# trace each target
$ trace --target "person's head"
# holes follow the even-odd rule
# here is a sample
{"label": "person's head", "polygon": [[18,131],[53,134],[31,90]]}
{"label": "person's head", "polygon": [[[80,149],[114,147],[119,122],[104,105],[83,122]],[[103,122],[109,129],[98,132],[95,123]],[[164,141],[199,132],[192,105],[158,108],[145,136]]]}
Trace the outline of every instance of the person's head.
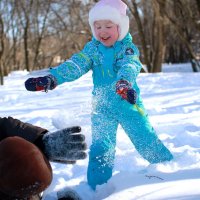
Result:
{"label": "person's head", "polygon": [[33,195],[39,194],[47,188],[50,184],[52,180],[52,170],[51,166],[49,162],[40,150],[33,144],[22,138],[16,136],[14,137],[10,137],[3,139],[0,143],[0,193],[2,193],[14,198],[15,197],[20,199],[23,198],[27,198]]}
{"label": "person's head", "polygon": [[94,37],[101,42],[106,46],[112,46],[116,41],[120,41],[125,37],[129,30],[129,19],[127,15],[126,14],[127,5],[123,2],[120,0],[101,0],[90,10],[89,15],[89,22]]}
{"label": "person's head", "polygon": [[119,36],[119,34],[118,25],[113,23],[112,21],[108,20],[99,20],[94,22],[94,31],[96,38],[106,46],[111,46],[118,40]]}

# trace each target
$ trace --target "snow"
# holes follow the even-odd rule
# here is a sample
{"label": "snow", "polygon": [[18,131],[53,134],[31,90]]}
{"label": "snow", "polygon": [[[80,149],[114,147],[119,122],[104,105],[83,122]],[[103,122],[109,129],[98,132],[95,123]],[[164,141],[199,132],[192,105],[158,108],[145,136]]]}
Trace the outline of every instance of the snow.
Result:
{"label": "snow", "polygon": [[[87,172],[88,158],[84,160],[79,161],[74,165],[51,163],[54,175],[52,183],[44,193],[44,200],[52,200],[56,199],[56,191],[67,187],[76,190],[83,200],[102,200],[100,199],[112,200],[196,200],[200,199],[200,122],[200,73],[192,73],[190,64],[186,63],[177,65],[169,64],[164,64],[163,72],[154,74],[140,74],[138,78],[138,82],[144,102],[149,114],[151,122],[156,130],[159,137],[174,155],[174,160],[168,162],[155,165],[151,165],[139,155],[121,127],[118,130],[116,152],[115,166],[113,172],[113,177],[105,184],[98,187],[94,193],[87,184],[86,176]],[[31,73],[24,71],[17,71],[9,74],[5,79],[5,85],[0,87],[0,117],[11,116],[32,124],[46,128],[50,131],[53,131],[74,125],[80,125],[82,128],[82,132],[86,137],[86,141],[89,147],[91,143],[91,124],[90,120],[91,106],[91,98],[92,84],[91,73],[86,74],[78,80],[58,86],[56,89],[47,93],[43,92],[29,92],[24,89],[24,81],[30,77],[42,75],[45,71],[35,71]]]}

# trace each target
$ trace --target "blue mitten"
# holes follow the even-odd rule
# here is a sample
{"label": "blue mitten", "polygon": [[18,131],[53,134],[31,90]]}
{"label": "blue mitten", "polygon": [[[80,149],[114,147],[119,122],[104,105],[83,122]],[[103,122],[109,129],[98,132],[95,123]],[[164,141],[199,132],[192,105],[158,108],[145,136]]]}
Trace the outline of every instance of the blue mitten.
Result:
{"label": "blue mitten", "polygon": [[30,78],[25,81],[25,88],[29,91],[43,91],[47,92],[48,90],[52,90],[57,86],[57,82],[55,77],[51,75],[49,75],[47,76],[34,78]]}
{"label": "blue mitten", "polygon": [[137,95],[136,91],[132,88],[130,83],[128,81],[124,80],[119,80],[116,84],[116,93],[120,95],[123,99],[127,100],[130,104],[136,104],[137,99]]}

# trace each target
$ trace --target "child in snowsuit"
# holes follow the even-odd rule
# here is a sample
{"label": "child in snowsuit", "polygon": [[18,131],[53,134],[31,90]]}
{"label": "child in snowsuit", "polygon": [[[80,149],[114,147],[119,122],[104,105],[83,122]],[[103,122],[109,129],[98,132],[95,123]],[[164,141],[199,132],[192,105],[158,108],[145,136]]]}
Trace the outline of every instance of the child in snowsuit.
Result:
{"label": "child in snowsuit", "polygon": [[93,72],[93,109],[91,118],[92,126],[92,144],[90,148],[89,159],[89,163],[87,175],[89,185],[94,189],[99,185],[107,182],[112,175],[112,171],[115,157],[116,135],[119,123],[127,134],[137,150],[143,158],[147,160],[151,163],[157,163],[166,161],[170,161],[173,157],[169,150],[163,144],[157,136],[149,121],[147,114],[143,105],[136,79],[142,67],[139,57],[139,52],[137,48],[132,42],[132,38],[129,32],[129,19],[126,13],[127,5],[120,0],[101,0],[89,11],[89,22],[93,35],[93,39],[85,45],[84,49],[78,53],[73,55],[71,58],[58,66],[49,70],[49,76],[28,79],[25,83],[27,90],[33,91],[53,89],[58,85],[67,82],[75,80],[82,76],[90,70]]}
{"label": "child in snowsuit", "polygon": [[[14,200],[18,199],[23,200],[39,200],[40,198],[39,194],[45,190],[50,184],[52,180],[52,169],[49,161],[59,161],[65,163],[75,163],[79,159],[83,159],[87,156],[84,150],[86,149],[86,145],[84,141],[85,137],[81,134],[72,134],[80,132],[80,127],[72,127],[51,133],[47,130],[40,127],[34,126],[28,123],[24,123],[17,119],[10,117],[0,118],[0,200]],[[65,197],[67,197],[68,193],[65,193]],[[64,200],[65,198],[59,197]]]}

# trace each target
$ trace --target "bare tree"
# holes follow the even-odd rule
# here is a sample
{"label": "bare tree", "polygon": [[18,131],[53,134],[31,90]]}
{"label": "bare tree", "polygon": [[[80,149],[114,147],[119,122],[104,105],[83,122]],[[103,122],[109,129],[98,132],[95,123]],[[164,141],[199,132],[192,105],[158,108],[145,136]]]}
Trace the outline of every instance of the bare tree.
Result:
{"label": "bare tree", "polygon": [[2,58],[4,51],[4,23],[2,18],[2,14],[0,12],[0,84],[3,85],[4,81],[3,76],[4,78],[4,73],[2,63]]}
{"label": "bare tree", "polygon": [[[68,58],[74,53],[82,49],[86,42],[91,39],[91,31],[88,22],[88,14],[89,10],[97,0],[82,1],[76,0],[0,0],[0,7],[1,19],[0,24],[1,28],[0,43],[0,53],[1,74],[3,70],[4,76],[12,70],[21,70],[26,69],[28,71],[50,66],[54,66]],[[199,18],[200,14],[200,1],[196,0],[192,1],[188,0],[178,0],[174,1],[170,0],[123,0],[129,6],[128,14],[130,18],[130,31],[133,36],[133,40],[141,50],[141,59],[147,67],[148,72],[157,72],[161,71],[162,62],[184,62],[193,61],[198,68],[200,56],[200,22]]]}
{"label": "bare tree", "polygon": [[[38,59],[40,51],[41,44],[45,34],[45,31],[47,23],[48,15],[50,11],[51,4],[51,0],[48,0],[44,2],[46,3],[41,3],[37,1],[36,3],[35,10],[35,18],[36,18],[35,22],[36,26],[35,35],[35,39],[33,41],[35,45],[35,49],[34,54],[35,54],[33,60],[33,69],[38,68],[35,66],[38,66],[39,70],[42,67],[38,61]],[[41,11],[42,15],[40,13]]]}
{"label": "bare tree", "polygon": [[[165,35],[165,29],[164,18],[163,18],[160,6],[157,2],[156,0],[152,0],[152,4],[154,12],[154,26],[152,27],[153,35],[153,44],[152,48],[154,49],[153,52],[152,67],[151,72],[161,72],[162,69],[161,69],[164,57],[165,46],[165,42],[164,37],[165,39],[164,33]],[[165,4],[164,0],[162,5],[165,9]]]}
{"label": "bare tree", "polygon": [[24,50],[25,64],[25,68],[28,70],[26,71],[30,71],[29,58],[29,46],[28,46],[30,23],[30,17],[31,17],[30,13],[32,13],[33,1],[34,0],[25,1],[21,1],[15,0],[14,2],[14,6],[16,6],[17,10],[18,16],[20,20],[21,25],[23,29],[23,36]]}
{"label": "bare tree", "polygon": [[[142,48],[142,52],[144,55],[144,59],[143,60],[147,67],[149,73],[150,72],[160,72],[161,70],[162,62],[164,58],[165,46],[165,42],[164,38],[165,30],[164,32],[165,26],[164,19],[160,10],[160,6],[157,2],[156,0],[146,1],[141,1],[136,3],[136,1],[134,0],[128,1],[130,0],[124,0],[124,1],[128,6],[131,13],[133,15],[136,22],[139,34],[140,41]],[[139,13],[139,10],[142,11],[142,14]]]}
{"label": "bare tree", "polygon": [[[189,55],[188,60],[194,60],[199,66],[198,61],[196,55],[197,55],[193,47],[194,47],[192,42],[195,38],[195,34],[193,33],[197,33],[200,31],[199,26],[198,17],[196,20],[195,18],[194,11],[196,10],[191,9],[194,5],[192,1],[183,1],[179,0],[175,1],[166,1],[168,2],[168,6],[167,10],[165,6],[163,6],[164,1],[162,0],[158,0],[156,1],[160,4],[162,13],[164,14],[168,21],[176,32],[177,35],[179,39],[186,48]],[[184,52],[180,52],[181,55]],[[171,7],[171,9],[168,8]],[[168,11],[170,10],[171,12]]]}
{"label": "bare tree", "polygon": [[200,0],[196,0],[196,2],[199,14],[200,16]]}
{"label": "bare tree", "polygon": [[148,71],[150,71],[152,67],[152,66],[149,59],[148,54],[147,44],[146,42],[145,35],[143,27],[142,21],[139,14],[138,9],[139,11],[137,4],[135,0],[133,0],[130,2],[126,0],[125,1],[125,3],[129,6],[130,10],[130,11],[133,15],[137,24],[139,35],[143,51],[144,55],[144,61],[147,66]]}

